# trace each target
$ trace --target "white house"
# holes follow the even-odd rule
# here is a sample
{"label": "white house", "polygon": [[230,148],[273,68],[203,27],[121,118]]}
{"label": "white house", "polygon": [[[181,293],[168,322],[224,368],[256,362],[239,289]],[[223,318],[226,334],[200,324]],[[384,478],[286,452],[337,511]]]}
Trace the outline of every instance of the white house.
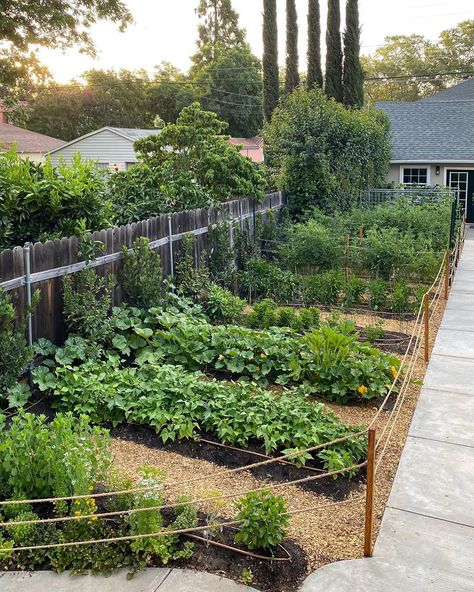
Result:
{"label": "white house", "polygon": [[57,165],[61,158],[68,164],[72,163],[73,155],[79,152],[84,159],[96,161],[96,167],[107,170],[125,170],[132,164],[137,162],[136,154],[133,148],[133,144],[137,139],[160,133],[157,128],[147,129],[119,128],[107,126],[73,140],[49,152],[53,165]]}
{"label": "white house", "polygon": [[381,102],[376,105],[389,116],[392,128],[392,153],[387,181],[409,185],[448,186],[458,191],[461,202],[465,205],[468,222],[474,222],[474,78],[470,78],[458,84],[427,98],[411,102]]}

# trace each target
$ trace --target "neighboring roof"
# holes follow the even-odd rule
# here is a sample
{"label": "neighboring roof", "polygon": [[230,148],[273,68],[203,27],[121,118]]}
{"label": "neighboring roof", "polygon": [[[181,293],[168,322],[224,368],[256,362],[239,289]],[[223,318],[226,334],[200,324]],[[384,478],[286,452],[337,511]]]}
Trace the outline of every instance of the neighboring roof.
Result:
{"label": "neighboring roof", "polygon": [[156,128],[141,129],[137,128],[122,128],[106,126],[74,139],[72,141],[65,143],[61,146],[55,149],[50,150],[50,153],[54,153],[61,148],[72,145],[84,139],[98,134],[106,130],[114,133],[132,142],[140,138],[159,134],[160,130]]}
{"label": "neighboring roof", "polygon": [[392,127],[392,152],[391,161],[449,162],[474,162],[474,79],[469,79],[456,86],[441,92],[429,98],[414,102],[379,102],[376,106],[381,109],[389,116]]}
{"label": "neighboring roof", "polygon": [[230,137],[228,141],[230,145],[241,145],[248,149],[249,148],[253,148],[257,149],[262,148],[263,144],[263,137],[255,136],[250,138]]}
{"label": "neighboring roof", "polygon": [[419,102],[446,101],[474,101],[474,77],[471,77],[456,85],[420,100]]}
{"label": "neighboring roof", "polygon": [[18,153],[45,153],[63,146],[65,142],[61,140],[32,131],[14,126],[7,123],[0,123],[0,150],[5,151],[9,149],[15,144]]}

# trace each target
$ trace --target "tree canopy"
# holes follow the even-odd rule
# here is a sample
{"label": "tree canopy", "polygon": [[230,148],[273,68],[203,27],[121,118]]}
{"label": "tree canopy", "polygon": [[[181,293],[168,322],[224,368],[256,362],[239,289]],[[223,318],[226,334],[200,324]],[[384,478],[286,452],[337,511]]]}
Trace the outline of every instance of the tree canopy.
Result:
{"label": "tree canopy", "polygon": [[104,19],[117,23],[122,31],[131,22],[132,17],[125,3],[121,0],[53,0],[46,2],[39,2],[35,0],[25,0],[20,2],[16,0],[2,0],[0,18],[0,40],[11,43],[19,50],[24,51],[28,49],[30,45],[41,45],[53,48],[63,48],[77,45],[84,51],[94,55],[94,47],[88,31],[93,24],[99,20]]}
{"label": "tree canopy", "polygon": [[270,120],[274,109],[278,103],[279,97],[279,79],[278,56],[278,39],[277,16],[277,7],[276,0],[264,0],[263,25],[263,58],[262,62],[263,68],[263,101],[264,115],[266,120]]}
{"label": "tree canopy", "polygon": [[312,90],[315,86],[323,88],[323,78],[321,64],[321,41],[320,18],[320,13],[319,0],[308,0],[308,17],[307,21],[308,31],[307,62],[307,88]]}
{"label": "tree canopy", "polygon": [[[365,56],[362,60],[366,76],[365,90],[370,101],[389,100],[416,100],[435,93],[458,81],[461,76],[456,72],[472,72],[474,68],[474,19],[461,21],[456,27],[442,31],[438,40],[433,42],[418,34],[406,36],[390,36],[385,38],[384,46],[378,48],[372,56]],[[403,78],[387,80],[370,80],[370,78],[397,77]]]}
{"label": "tree canopy", "polygon": [[340,0],[328,0],[328,10],[326,36],[326,57],[325,80],[325,92],[328,97],[332,97],[337,101],[342,102],[343,98],[342,77],[343,61],[343,57],[341,45],[340,22]]}
{"label": "tree canopy", "polygon": [[208,110],[214,111],[220,119],[227,122],[229,126],[229,132],[232,136],[243,137],[251,137],[258,133],[263,123],[262,98],[262,84],[261,61],[253,55],[249,47],[246,45],[242,47],[233,47],[222,53],[219,58],[203,69],[196,80],[202,82],[200,100]]}
{"label": "tree canopy", "polygon": [[344,35],[344,53],[343,76],[343,94],[344,104],[348,106],[361,107],[364,103],[364,77],[360,61],[360,30],[359,21],[358,0],[347,0],[346,5],[346,25]]}
{"label": "tree canopy", "polygon": [[295,0],[287,0],[286,5],[286,61],[285,84],[285,90],[287,94],[291,93],[299,84],[298,60],[298,27]]}
{"label": "tree canopy", "polygon": [[223,52],[231,48],[237,47],[241,47],[245,45],[245,30],[239,27],[239,17],[237,12],[233,9],[231,0],[200,0],[196,12],[200,20],[198,27],[197,52],[192,58],[195,68],[199,69],[209,64],[218,59]]}

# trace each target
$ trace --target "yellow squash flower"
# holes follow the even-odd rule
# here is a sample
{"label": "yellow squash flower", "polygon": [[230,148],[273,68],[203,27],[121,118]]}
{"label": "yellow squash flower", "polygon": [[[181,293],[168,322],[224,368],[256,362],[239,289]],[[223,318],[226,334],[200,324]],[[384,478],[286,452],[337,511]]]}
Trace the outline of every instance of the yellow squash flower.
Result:
{"label": "yellow squash flower", "polygon": [[360,394],[364,394],[368,392],[368,388],[364,385],[360,385],[357,390]]}
{"label": "yellow squash flower", "polygon": [[395,378],[397,376],[398,372],[397,368],[396,367],[392,365],[390,369],[393,377]]}

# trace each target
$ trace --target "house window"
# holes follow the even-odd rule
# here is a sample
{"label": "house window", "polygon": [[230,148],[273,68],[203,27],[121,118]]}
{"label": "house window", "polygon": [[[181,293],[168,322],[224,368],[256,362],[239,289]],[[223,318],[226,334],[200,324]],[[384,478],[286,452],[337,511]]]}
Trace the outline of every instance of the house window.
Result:
{"label": "house window", "polygon": [[132,166],[136,164],[136,162],[125,162],[125,169],[127,170]]}
{"label": "house window", "polygon": [[402,179],[403,184],[428,185],[428,168],[403,168]]}
{"label": "house window", "polygon": [[101,162],[95,162],[94,165],[96,169],[108,171],[109,169],[109,163]]}

